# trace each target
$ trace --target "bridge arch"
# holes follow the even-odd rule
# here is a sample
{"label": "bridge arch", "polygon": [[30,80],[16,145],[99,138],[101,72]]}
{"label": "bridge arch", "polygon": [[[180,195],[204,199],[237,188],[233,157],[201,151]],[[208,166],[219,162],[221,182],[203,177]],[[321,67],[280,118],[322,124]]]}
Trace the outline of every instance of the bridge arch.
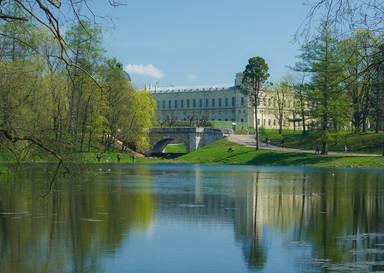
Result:
{"label": "bridge arch", "polygon": [[189,149],[188,142],[182,139],[172,137],[168,137],[168,138],[161,139],[152,146],[152,153],[162,153],[168,144],[175,143],[183,143],[188,151],[189,151]]}
{"label": "bridge arch", "polygon": [[152,128],[149,135],[152,148],[152,153],[162,153],[166,145],[172,142],[184,143],[186,148],[187,152],[191,152],[212,142],[223,137],[223,132],[217,129],[197,127],[198,128]]}

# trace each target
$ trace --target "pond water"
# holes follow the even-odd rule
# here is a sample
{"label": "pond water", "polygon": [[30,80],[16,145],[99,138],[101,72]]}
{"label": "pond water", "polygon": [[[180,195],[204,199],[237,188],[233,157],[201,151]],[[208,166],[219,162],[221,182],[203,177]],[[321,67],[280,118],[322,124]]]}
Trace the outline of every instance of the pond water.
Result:
{"label": "pond water", "polygon": [[52,174],[47,167],[29,165],[21,168],[9,175],[0,177],[0,273],[55,272],[133,272],[201,273],[210,272],[268,272],[272,273],[309,272],[375,272],[384,271],[384,170],[358,170],[302,168],[266,168],[243,166],[155,165],[149,166],[117,166],[87,167],[65,176],[59,175],[50,192],[47,191]]}

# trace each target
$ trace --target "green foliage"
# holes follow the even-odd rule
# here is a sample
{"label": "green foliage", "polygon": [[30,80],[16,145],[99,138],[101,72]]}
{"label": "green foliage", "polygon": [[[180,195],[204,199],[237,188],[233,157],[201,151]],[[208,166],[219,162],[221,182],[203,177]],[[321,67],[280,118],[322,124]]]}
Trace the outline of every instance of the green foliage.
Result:
{"label": "green foliage", "polygon": [[[329,151],[344,152],[344,146],[347,145],[349,152],[362,153],[373,153],[380,154],[382,150],[382,142],[384,138],[384,133],[377,134],[373,132],[359,133],[353,133],[341,130],[335,132],[331,131],[328,136],[329,140]],[[299,131],[287,130],[283,130],[282,134],[280,135],[277,130],[269,129],[260,132],[260,137],[263,142],[266,137],[270,140],[272,145],[281,145],[281,140],[284,139],[284,145],[289,148],[303,149],[310,150],[315,150],[315,148],[321,144],[321,132],[317,131],[312,131],[307,134],[303,135]]]}
{"label": "green foliage", "polygon": [[253,106],[255,115],[256,131],[256,138],[257,140],[256,149],[258,149],[259,137],[258,131],[259,127],[258,120],[258,106],[260,102],[260,92],[262,88],[263,83],[268,79],[269,75],[268,71],[269,69],[268,65],[262,57],[253,57],[249,59],[245,69],[243,73],[243,77],[241,86],[239,87],[241,92],[248,97],[250,102]]}
{"label": "green foliage", "polygon": [[215,127],[216,122],[214,121],[201,120],[183,121],[169,120],[165,120],[161,122],[160,126],[163,127],[212,127],[217,128],[219,127]]}
{"label": "green foliage", "polygon": [[[155,120],[155,101],[150,94],[134,90],[121,66],[116,59],[105,59],[102,45],[102,29],[83,19],[79,24],[69,27],[65,35],[68,43],[68,57],[72,58],[70,64],[63,63],[58,57],[62,53],[60,48],[48,33],[25,23],[16,24],[12,22],[0,24],[0,32],[10,34],[4,38],[4,46],[0,52],[0,148],[6,155],[8,160],[18,162],[43,160],[47,157],[46,152],[62,156],[84,151],[118,149],[129,147],[142,151],[148,147],[148,132]],[[28,45],[24,42],[28,36]]]}
{"label": "green foliage", "polygon": [[123,122],[121,128],[121,132],[123,136],[123,142],[128,144],[136,150],[143,152],[147,151],[150,147],[149,138],[148,133],[150,128],[152,128],[155,121],[156,103],[155,99],[149,92],[145,91],[137,91],[133,93],[131,106],[127,110],[127,114],[123,118]]}
{"label": "green foliage", "polygon": [[0,175],[2,175],[8,172],[8,168],[4,166],[1,166],[0,164]]}
{"label": "green foliage", "polygon": [[[10,169],[10,175],[0,176],[0,196],[2,212],[14,212],[20,216],[20,221],[3,221],[0,230],[1,234],[8,239],[8,246],[16,253],[3,256],[1,265],[4,272],[28,272],[32,267],[35,272],[66,272],[68,267],[91,267],[90,271],[99,271],[100,263],[95,259],[105,248],[113,254],[129,232],[147,231],[155,214],[155,201],[149,190],[152,182],[151,173],[145,170],[134,170],[135,174],[140,176],[140,187],[146,190],[139,192],[133,192],[117,183],[115,178],[109,176],[106,169],[101,170],[90,168],[75,168],[71,170],[71,175],[59,175],[51,193],[43,198],[39,197],[47,191],[51,175],[49,166],[30,168],[24,166],[18,169]],[[42,250],[41,240],[48,242],[47,251],[55,249],[42,263],[42,258],[30,259],[31,253],[36,253]],[[51,215],[37,222],[35,215]],[[67,253],[78,256],[76,259],[68,259]],[[14,259],[25,260],[25,263],[18,262],[14,263]],[[53,193],[59,190],[60,196]]]}
{"label": "green foliage", "polygon": [[[254,92],[255,88],[261,88],[260,84],[264,83],[267,79],[268,79],[269,75],[268,71],[269,69],[268,65],[263,58],[258,56],[259,57],[253,57],[249,59],[245,69],[243,73],[243,77],[242,84],[245,86],[244,93],[247,94]],[[250,87],[252,88],[247,88]]]}
{"label": "green foliage", "polygon": [[257,106],[259,98],[259,93],[261,90],[263,83],[268,79],[269,75],[268,71],[269,69],[268,65],[263,58],[258,56],[259,57],[253,57],[249,59],[243,74],[242,84],[240,88],[241,92],[245,95],[249,97],[252,104]]}
{"label": "green foliage", "polygon": [[321,150],[323,154],[328,154],[329,128],[337,129],[344,125],[348,118],[348,108],[349,106],[346,92],[342,88],[341,83],[343,76],[343,64],[340,58],[340,48],[337,39],[334,38],[336,34],[331,31],[327,23],[323,23],[320,27],[319,36],[314,39],[303,46],[301,55],[302,63],[297,65],[302,72],[311,72],[311,88],[307,96],[310,107],[310,117],[315,122],[316,126],[321,132]]}

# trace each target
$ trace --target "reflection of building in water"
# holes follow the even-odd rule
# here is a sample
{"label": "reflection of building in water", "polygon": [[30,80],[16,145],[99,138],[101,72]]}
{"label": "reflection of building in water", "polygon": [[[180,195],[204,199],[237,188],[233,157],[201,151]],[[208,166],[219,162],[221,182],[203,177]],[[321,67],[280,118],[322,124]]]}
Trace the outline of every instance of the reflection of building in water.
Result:
{"label": "reflection of building in water", "polygon": [[[262,236],[262,227],[267,224],[272,224],[277,225],[283,228],[288,228],[290,223],[300,215],[303,196],[303,190],[300,181],[303,179],[302,176],[294,176],[290,177],[285,174],[263,172],[259,172],[254,174],[248,183],[238,188],[236,198],[236,215],[235,220],[243,229],[241,233],[245,235],[254,233],[255,228]],[[285,184],[280,183],[280,181],[285,181]],[[294,181],[298,181],[295,183],[289,183]]]}
{"label": "reflection of building in water", "polygon": [[[253,174],[245,173],[235,178],[239,183],[234,183],[234,188],[228,187],[229,178],[221,185],[212,185],[207,179],[207,174],[197,168],[194,173],[195,183],[192,187],[187,187],[174,193],[160,195],[154,200],[158,200],[157,213],[160,217],[193,224],[200,223],[218,224],[233,223],[236,240],[241,242],[244,257],[250,268],[262,268],[266,260],[267,254],[263,239],[263,231],[267,225],[274,226],[283,230],[287,230],[302,217],[303,196],[302,175],[289,175],[285,173],[257,172]],[[308,207],[304,202],[304,213],[308,212]],[[227,194],[223,194],[223,190],[233,189]]]}
{"label": "reflection of building in water", "polygon": [[232,210],[234,203],[232,197],[212,193],[200,194],[196,195],[195,192],[191,193],[180,193],[161,195],[157,196],[158,203],[157,206],[157,214],[161,217],[170,217],[174,220],[193,223],[202,222],[211,224],[220,223],[227,223],[232,222],[233,216],[233,210]]}
{"label": "reflection of building in water", "polygon": [[201,178],[201,171],[198,166],[195,170],[195,203],[198,204],[204,203],[203,202],[204,197],[203,192],[203,184]]}
{"label": "reflection of building in water", "polygon": [[[169,217],[173,220],[194,224],[199,223],[220,224],[233,222],[236,240],[241,242],[244,257],[250,268],[262,268],[266,260],[267,254],[263,239],[263,231],[267,225],[274,226],[283,230],[287,230],[292,227],[293,223],[298,222],[303,213],[307,213],[309,207],[303,202],[303,191],[307,191],[302,184],[302,174],[295,174],[263,172],[236,174],[242,176],[235,179],[240,183],[234,183],[234,188],[228,187],[231,177],[220,185],[212,185],[207,179],[207,174],[197,168],[194,174],[195,182],[193,187],[188,187],[172,194],[158,195],[157,214],[161,217]],[[223,190],[233,189],[227,194],[223,194]],[[301,209],[304,204],[304,210]]]}
{"label": "reflection of building in water", "polygon": [[236,239],[242,243],[243,253],[250,268],[259,268],[263,267],[267,256],[267,249],[264,245],[263,238],[263,231],[267,225],[277,226],[284,230],[289,229],[293,223],[300,217],[303,195],[300,191],[297,184],[295,185],[287,184],[285,187],[280,184],[276,187],[272,184],[277,181],[288,181],[279,174],[274,174],[266,172],[256,172],[248,183],[238,188],[235,200],[235,219],[234,226]]}
{"label": "reflection of building in water", "polygon": [[[220,223],[229,223],[233,221],[234,202],[232,197],[222,193],[222,189],[212,185],[207,180],[207,173],[202,170],[198,167],[196,167],[193,174],[185,174],[193,177],[194,181],[193,187],[188,186],[173,193],[163,194],[156,196],[157,204],[157,214],[163,217],[171,217],[173,220],[192,223],[203,222],[211,224]],[[225,176],[226,181],[230,181],[231,177]],[[203,185],[205,181],[208,185]]]}

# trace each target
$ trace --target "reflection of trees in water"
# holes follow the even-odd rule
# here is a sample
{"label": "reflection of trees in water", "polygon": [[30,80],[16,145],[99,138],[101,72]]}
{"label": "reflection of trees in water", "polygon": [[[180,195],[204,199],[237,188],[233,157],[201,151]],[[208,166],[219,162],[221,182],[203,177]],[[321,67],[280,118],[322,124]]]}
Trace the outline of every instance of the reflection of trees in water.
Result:
{"label": "reflection of trees in water", "polygon": [[259,187],[259,171],[253,175],[253,182],[246,184],[245,197],[239,199],[236,205],[237,211],[236,218],[236,222],[241,224],[235,224],[235,232],[236,238],[242,242],[242,248],[244,257],[249,267],[254,268],[262,268],[266,261],[266,249],[261,241],[261,238],[263,226],[259,224],[260,218],[264,217],[262,208],[260,208],[259,199],[260,199],[258,187]]}
{"label": "reflection of trees in water", "polygon": [[258,172],[252,177],[244,174],[244,180],[250,182],[237,185],[236,191],[235,231],[236,239],[242,243],[244,256],[250,268],[258,268],[263,267],[266,260],[267,249],[263,242],[263,231],[266,226],[271,227],[289,235],[292,242],[310,242],[313,246],[313,256],[322,259],[330,259],[334,263],[384,260],[383,251],[372,254],[361,255],[368,249],[378,249],[378,245],[384,241],[384,212],[383,173],[375,172],[357,172],[339,171],[331,172],[323,169],[323,171],[295,173],[275,172]]}
{"label": "reflection of trees in water", "polygon": [[382,261],[384,257],[382,253],[378,255],[371,253],[379,250],[377,245],[384,240],[384,201],[383,186],[384,177],[382,173],[376,172],[335,172],[322,174],[319,178],[320,189],[317,189],[320,195],[320,204],[310,204],[314,207],[308,217],[312,218],[311,224],[308,228],[307,235],[309,239],[314,245],[315,255],[323,259],[329,259],[333,263],[339,263],[344,264],[352,262],[357,263],[364,262],[374,262]]}
{"label": "reflection of trees in water", "polygon": [[[239,184],[236,189],[235,204],[235,222],[234,224],[236,240],[240,241],[242,245],[243,254],[247,264],[251,268],[263,268],[265,264],[267,255],[267,248],[264,244],[263,239],[263,233],[265,225],[269,224],[272,218],[285,216],[282,205],[284,197],[281,192],[283,188],[279,187],[276,193],[274,187],[265,187],[265,181],[271,179],[270,174],[262,172],[257,172],[251,175],[244,175],[244,183]],[[273,204],[270,203],[272,200]]]}
{"label": "reflection of trees in water", "polygon": [[[132,229],[146,229],[150,223],[154,212],[152,196],[145,189],[129,192],[120,182],[125,177],[114,174],[110,176],[102,175],[95,176],[87,173],[60,180],[51,194],[44,198],[40,197],[41,190],[45,184],[45,175],[39,170],[22,172],[15,180],[3,181],[0,185],[0,272],[97,272],[100,264],[100,254],[104,252],[113,253],[118,249],[125,235]],[[151,187],[150,176],[141,170],[140,176],[142,177],[140,187]],[[14,211],[17,214],[7,214]]]}
{"label": "reflection of trees in water", "polygon": [[[189,184],[179,185],[173,193],[166,189],[164,194],[158,194],[158,215],[167,214],[174,220],[189,221],[193,224],[204,221],[211,224],[227,223],[233,219],[236,239],[241,243],[245,260],[251,269],[263,268],[269,254],[264,232],[267,227],[288,235],[287,241],[309,242],[313,247],[313,257],[325,259],[330,258],[334,263],[384,260],[382,252],[366,252],[365,249],[377,249],[379,244],[384,244],[384,198],[384,174],[379,172],[318,170],[305,172],[295,171],[259,171],[255,173],[245,172],[234,174],[212,174],[207,178],[206,173],[197,169],[195,173],[195,186],[192,190]],[[125,235],[134,229],[146,230],[154,214],[154,201],[150,191],[146,190],[151,184],[151,177],[157,174],[150,168],[136,168],[129,171],[137,183],[130,184],[129,191],[121,182],[126,176],[113,171],[111,176],[104,175],[90,176],[86,173],[79,176],[64,178],[47,198],[40,198],[40,190],[50,178],[38,170],[21,172],[17,180],[0,182],[0,212],[18,212],[22,214],[0,215],[0,272],[97,272],[103,250],[112,253],[118,249]],[[163,179],[178,181],[180,174],[173,170],[174,179],[166,172]]]}
{"label": "reflection of trees in water", "polygon": [[[235,215],[235,233],[236,239],[242,243],[243,253],[247,263],[250,268],[263,268],[267,257],[267,248],[263,241],[263,231],[267,225],[280,229],[285,232],[290,228],[294,220],[299,218],[305,211],[305,205],[303,196],[298,190],[296,185],[280,183],[287,180],[287,174],[279,172],[274,173],[270,172],[257,172],[251,176],[245,175],[243,179],[247,182],[238,185],[236,189],[235,204],[236,208]],[[296,179],[297,175],[293,177]]]}

